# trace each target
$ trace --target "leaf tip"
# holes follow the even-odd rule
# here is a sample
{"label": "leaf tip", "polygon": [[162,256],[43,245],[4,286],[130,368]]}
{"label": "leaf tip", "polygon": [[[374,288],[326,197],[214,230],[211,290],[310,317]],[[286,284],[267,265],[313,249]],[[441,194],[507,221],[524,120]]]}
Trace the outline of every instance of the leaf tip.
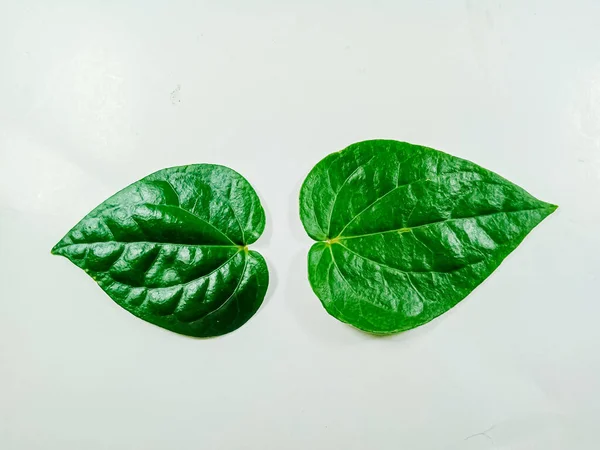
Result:
{"label": "leaf tip", "polygon": [[550,215],[554,213],[559,207],[559,206],[554,204],[546,203],[545,208],[546,209],[548,213],[547,215]]}
{"label": "leaf tip", "polygon": [[62,256],[64,252],[60,251],[63,249],[63,246],[60,246],[60,243],[57,243],[50,251],[51,254],[53,255]]}

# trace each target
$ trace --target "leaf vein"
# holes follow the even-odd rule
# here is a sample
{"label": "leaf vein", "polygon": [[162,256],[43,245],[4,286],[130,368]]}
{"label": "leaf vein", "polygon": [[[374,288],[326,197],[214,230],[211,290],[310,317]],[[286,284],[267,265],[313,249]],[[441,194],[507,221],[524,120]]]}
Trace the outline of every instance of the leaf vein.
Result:
{"label": "leaf vein", "polygon": [[411,274],[418,275],[422,274],[423,275],[432,273],[439,274],[447,274],[459,271],[469,266],[481,263],[483,260],[472,263],[468,263],[461,267],[447,271],[437,271],[433,270],[417,271],[412,270],[410,271],[405,270],[385,264],[367,257],[358,253],[343,245],[344,244],[336,243],[343,247],[348,251],[353,254],[380,267],[384,267],[393,271],[395,271],[407,276],[407,277]]}
{"label": "leaf vein", "polygon": [[223,308],[233,299],[241,285],[244,278],[245,274],[248,264],[248,257],[246,254],[245,259],[244,267],[240,275],[240,278],[234,290],[230,296],[218,307],[214,310],[209,312],[203,316],[189,323],[200,321],[198,320],[203,320],[212,315],[216,313]]}
{"label": "leaf vein", "polygon": [[340,187],[335,194],[333,204],[329,215],[328,224],[328,229],[327,236],[330,236],[332,220],[333,214],[340,194],[342,190],[347,183],[350,179],[356,173],[362,168],[363,168],[373,160],[375,156],[372,156],[368,161],[363,164],[361,164],[354,169],[350,175],[346,178]]}
{"label": "leaf vein", "polygon": [[236,257],[240,252],[239,250],[216,268],[212,270],[208,273],[193,279],[184,283],[180,283],[169,286],[158,287],[138,286],[133,286],[114,279],[109,272],[110,268],[105,272],[108,277],[115,282],[120,284],[126,286],[133,288],[137,288],[141,287],[146,289],[149,291],[151,290],[172,288],[178,286],[183,287],[202,279],[210,276],[220,270]]}
{"label": "leaf vein", "polygon": [[[398,189],[403,188],[419,183],[424,182],[428,182],[439,181],[440,176],[441,177],[449,175],[462,174],[466,174],[473,173],[479,175],[475,172],[471,171],[465,171],[447,172],[441,174],[437,173],[437,167],[435,176],[438,178],[438,180],[433,180],[429,178],[420,179],[414,180],[408,183],[398,185],[399,169],[395,188],[391,189],[383,195],[375,200],[370,204],[368,205],[353,217],[351,219],[343,228],[340,232],[337,237],[342,239],[342,234],[349,225],[353,222],[361,215],[376,204],[392,193]],[[419,203],[417,202],[411,212],[407,221],[409,224],[409,220]],[[491,182],[486,181],[486,183],[491,184],[497,184],[490,181]],[[438,162],[439,165],[439,159]]]}

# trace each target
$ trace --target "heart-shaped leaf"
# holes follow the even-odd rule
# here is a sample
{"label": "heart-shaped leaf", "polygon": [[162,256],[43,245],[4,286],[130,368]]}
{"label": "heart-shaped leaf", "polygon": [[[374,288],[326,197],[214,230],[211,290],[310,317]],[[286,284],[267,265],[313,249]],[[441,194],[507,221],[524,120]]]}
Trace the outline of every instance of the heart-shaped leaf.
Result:
{"label": "heart-shaped leaf", "polygon": [[342,321],[368,332],[386,334],[408,330],[428,322],[453,307],[489,276],[535,226],[555,210],[556,206],[540,201],[509,181],[471,162],[428,148],[395,141],[374,140],[354,144],[342,151],[327,156],[312,169],[302,187],[300,197],[300,215],[307,233],[317,242],[310,250],[308,260],[309,279],[314,291],[330,314]]}
{"label": "heart-shaped leaf", "polygon": [[216,165],[201,164],[164,169],[141,179],[109,198],[86,216],[52,249],[52,253],[66,257],[89,274],[115,302],[133,314],[147,321],[178,333],[200,337],[218,336],[233,331],[252,317],[263,301],[268,286],[268,270],[263,257],[257,252],[248,250],[247,245],[257,241],[265,226],[265,215],[256,192],[241,175],[229,168]]}

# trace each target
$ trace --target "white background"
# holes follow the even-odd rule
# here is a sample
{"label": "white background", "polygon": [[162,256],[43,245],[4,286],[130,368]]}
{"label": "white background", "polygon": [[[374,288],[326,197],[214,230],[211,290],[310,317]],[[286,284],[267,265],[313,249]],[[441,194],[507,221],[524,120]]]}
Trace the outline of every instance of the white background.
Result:
{"label": "white background", "polygon": [[[0,0],[0,449],[5,450],[207,450],[597,449],[600,408],[599,296],[600,240],[600,6],[599,0],[284,1],[132,1]],[[306,253],[311,244],[298,219],[298,192],[305,175],[322,157],[351,143],[370,138],[391,138],[431,146],[489,167],[560,209],[537,228],[489,279],[455,309],[419,329],[388,338],[371,337],[328,317],[307,282]],[[143,322],[115,305],[88,276],[65,259],[51,256],[49,249],[88,211],[125,185],[167,166],[203,162],[224,164],[242,173],[255,186],[267,211],[268,228],[256,246],[267,258],[272,281],[263,307],[244,327],[229,335],[210,340],[189,339]]]}

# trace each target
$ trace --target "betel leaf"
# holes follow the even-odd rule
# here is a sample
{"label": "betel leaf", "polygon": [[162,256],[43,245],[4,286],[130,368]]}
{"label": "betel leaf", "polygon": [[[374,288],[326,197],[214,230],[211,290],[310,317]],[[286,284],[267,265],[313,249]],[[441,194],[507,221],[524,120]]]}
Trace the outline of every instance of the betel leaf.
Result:
{"label": "betel leaf", "polygon": [[305,180],[300,193],[300,213],[303,224],[310,237],[317,241],[310,250],[308,258],[309,282],[327,311],[339,320],[371,333],[386,334],[403,331],[425,324],[455,306],[491,274],[536,225],[555,210],[556,206],[538,200],[519,187],[496,174],[470,162],[430,148],[390,140],[374,140],[354,144],[325,158],[314,167]]}
{"label": "betel leaf", "polygon": [[253,316],[263,301],[268,283],[268,270],[263,257],[257,252],[248,250],[247,246],[258,239],[265,226],[265,215],[256,192],[241,175],[229,168],[216,165],[200,164],[163,169],[132,184],[105,201],[86,216],[52,249],[52,253],[64,256],[86,271],[115,302],[139,318],[181,334],[202,337],[222,335],[238,328]]}

